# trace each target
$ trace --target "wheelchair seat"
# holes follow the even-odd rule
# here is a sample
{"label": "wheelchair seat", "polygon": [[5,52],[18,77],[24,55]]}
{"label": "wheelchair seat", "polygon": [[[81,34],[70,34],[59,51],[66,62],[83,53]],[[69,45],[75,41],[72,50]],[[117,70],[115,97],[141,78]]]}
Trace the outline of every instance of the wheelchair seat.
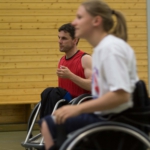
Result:
{"label": "wheelchair seat", "polygon": [[136,87],[133,94],[133,107],[128,109],[121,113],[116,117],[114,117],[113,121],[121,122],[129,124],[141,130],[147,134],[148,135],[150,131],[150,99],[148,93],[146,89],[146,85],[145,85],[144,81],[140,80],[136,83]]}

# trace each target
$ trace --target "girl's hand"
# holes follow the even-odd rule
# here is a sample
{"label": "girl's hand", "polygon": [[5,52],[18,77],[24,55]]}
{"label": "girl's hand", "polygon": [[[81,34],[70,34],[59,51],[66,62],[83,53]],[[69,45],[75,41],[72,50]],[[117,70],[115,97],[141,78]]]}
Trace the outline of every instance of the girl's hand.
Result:
{"label": "girl's hand", "polygon": [[61,124],[65,122],[66,120],[67,119],[71,117],[73,117],[77,116],[81,114],[79,109],[79,105],[70,105],[68,106],[64,106],[55,111],[53,115],[55,116],[55,121],[57,124]]}

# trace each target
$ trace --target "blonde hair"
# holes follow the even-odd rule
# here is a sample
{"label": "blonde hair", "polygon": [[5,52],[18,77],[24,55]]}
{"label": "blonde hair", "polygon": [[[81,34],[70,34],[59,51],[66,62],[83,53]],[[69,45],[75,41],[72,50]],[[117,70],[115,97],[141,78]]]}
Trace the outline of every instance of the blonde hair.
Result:
{"label": "blonde hair", "polygon": [[[125,17],[124,18],[123,14],[118,11],[114,10],[111,9],[104,1],[100,0],[88,0],[84,2],[81,5],[85,7],[86,10],[90,15],[95,16],[101,16],[103,20],[103,27],[104,31],[109,32],[109,33],[114,35],[126,41],[127,41],[127,29]],[[116,24],[114,27],[114,21],[112,16],[115,15],[116,17]]]}

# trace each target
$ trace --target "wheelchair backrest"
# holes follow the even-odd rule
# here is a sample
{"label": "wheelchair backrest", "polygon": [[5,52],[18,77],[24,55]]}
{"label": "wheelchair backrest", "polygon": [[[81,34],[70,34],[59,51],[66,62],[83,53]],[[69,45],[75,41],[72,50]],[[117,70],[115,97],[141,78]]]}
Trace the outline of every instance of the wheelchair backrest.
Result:
{"label": "wheelchair backrest", "polygon": [[144,81],[140,80],[136,83],[136,85],[135,89],[133,93],[133,97],[134,107],[141,107],[150,106],[150,101],[147,89]]}

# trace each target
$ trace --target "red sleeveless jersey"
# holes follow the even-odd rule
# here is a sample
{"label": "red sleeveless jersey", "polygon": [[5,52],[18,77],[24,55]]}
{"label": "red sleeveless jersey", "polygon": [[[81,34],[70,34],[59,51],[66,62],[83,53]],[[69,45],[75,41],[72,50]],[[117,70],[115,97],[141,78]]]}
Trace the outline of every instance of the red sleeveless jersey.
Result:
{"label": "red sleeveless jersey", "polygon": [[[59,69],[61,65],[64,66],[68,67],[70,70],[72,72],[78,76],[82,77],[80,78],[85,78],[84,71],[83,67],[82,66],[81,59],[84,54],[87,54],[85,53],[80,50],[76,52],[71,58],[67,59],[66,60],[66,56],[64,56],[61,58],[59,63],[58,65]],[[59,84],[58,82],[59,86],[60,87],[68,91],[72,96],[72,97],[76,97],[82,94],[86,93],[90,93],[90,92],[83,89],[74,83],[70,80],[68,79],[58,78]]]}

